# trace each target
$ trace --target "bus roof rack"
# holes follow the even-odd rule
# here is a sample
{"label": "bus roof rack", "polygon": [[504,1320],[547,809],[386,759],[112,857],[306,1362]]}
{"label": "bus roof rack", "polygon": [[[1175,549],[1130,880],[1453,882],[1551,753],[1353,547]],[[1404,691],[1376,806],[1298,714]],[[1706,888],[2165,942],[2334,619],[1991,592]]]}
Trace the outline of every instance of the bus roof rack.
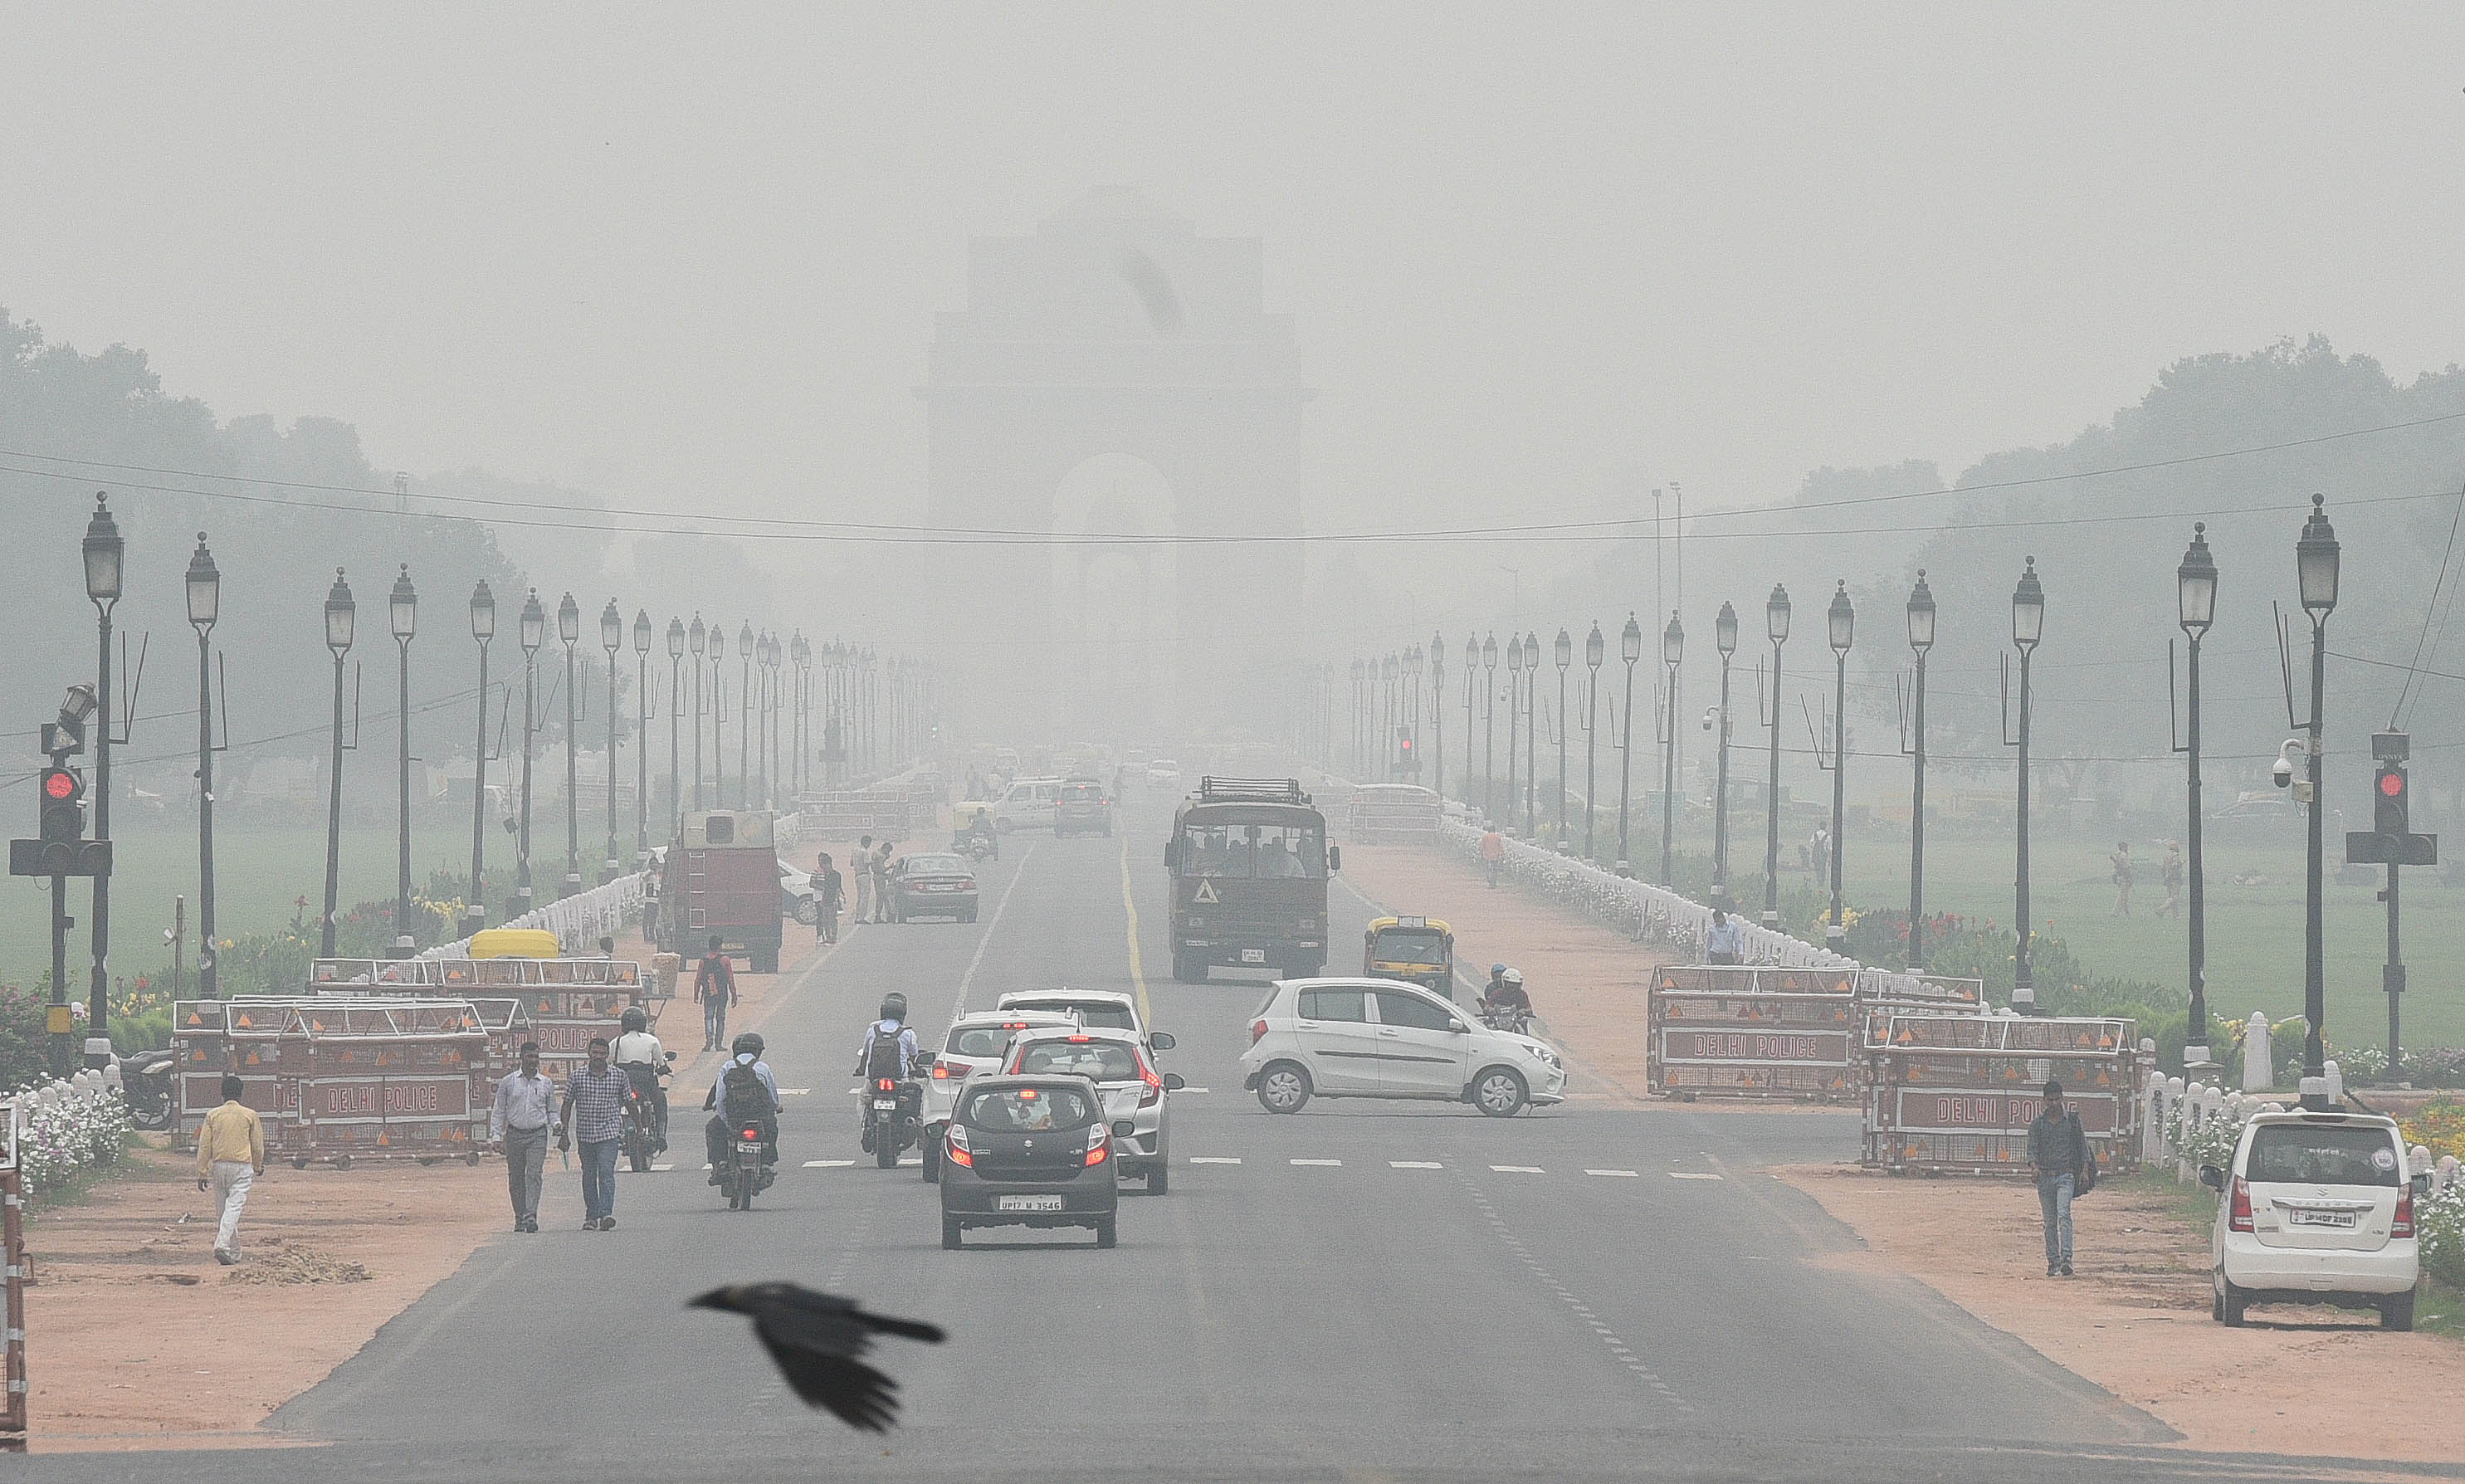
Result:
{"label": "bus roof rack", "polygon": [[1200,803],[1223,803],[1237,802],[1309,805],[1312,801],[1310,795],[1303,791],[1297,779],[1223,778],[1204,776],[1197,796]]}

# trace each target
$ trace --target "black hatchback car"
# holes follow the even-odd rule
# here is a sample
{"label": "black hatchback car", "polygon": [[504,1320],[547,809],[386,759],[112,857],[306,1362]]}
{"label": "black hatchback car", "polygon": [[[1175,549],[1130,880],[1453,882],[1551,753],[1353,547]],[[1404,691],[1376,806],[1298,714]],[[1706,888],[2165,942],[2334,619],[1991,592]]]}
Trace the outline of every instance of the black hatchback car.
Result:
{"label": "black hatchback car", "polygon": [[940,1187],[944,1249],[957,1250],[970,1226],[1092,1227],[1099,1249],[1115,1247],[1118,1193],[1114,1138],[1105,1122],[1099,1089],[1085,1077],[1063,1075],[971,1077],[963,1090],[943,1143]]}
{"label": "black hatchback car", "polygon": [[894,865],[888,885],[890,915],[895,921],[905,922],[922,917],[944,916],[966,923],[976,920],[978,913],[978,881],[970,864],[959,854],[941,853],[921,853],[902,857]]}

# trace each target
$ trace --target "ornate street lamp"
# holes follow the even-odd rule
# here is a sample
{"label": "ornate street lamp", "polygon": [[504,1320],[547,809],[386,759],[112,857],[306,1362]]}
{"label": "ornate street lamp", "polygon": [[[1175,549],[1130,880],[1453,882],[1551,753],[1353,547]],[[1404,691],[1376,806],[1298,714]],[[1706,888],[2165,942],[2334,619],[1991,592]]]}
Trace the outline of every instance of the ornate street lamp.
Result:
{"label": "ornate street lamp", "polygon": [[2324,497],[2314,494],[2314,507],[2295,546],[2301,606],[2312,620],[2311,711],[2307,731],[2306,764],[2309,785],[2305,937],[2305,1009],[2304,1068],[2298,1090],[2302,1106],[2315,1110],[2329,1107],[2329,1094],[2324,1069],[2324,994],[2322,900],[2324,870],[2322,830],[2324,804],[2322,797],[2325,623],[2339,601],[2340,546],[2324,512]]}
{"label": "ornate street lamp", "polygon": [[2030,791],[2029,748],[2032,721],[2031,670],[2033,652],[2042,638],[2045,598],[2031,556],[2012,596],[2012,638],[2020,653],[2017,751],[2017,801],[2015,898],[2015,973],[2011,1007],[2022,1015],[2034,1014],[2035,1003],[2030,959],[2032,937],[2030,893]]}
{"label": "ornate street lamp", "polygon": [[483,877],[486,797],[485,771],[489,760],[488,717],[488,647],[494,635],[495,605],[490,587],[484,579],[477,583],[468,605],[471,631],[479,651],[477,722],[474,756],[472,860],[468,894],[460,925],[461,936],[468,937],[483,928],[485,921]]}
{"label": "ornate street lamp", "polygon": [[1767,722],[1769,753],[1766,802],[1766,850],[1765,904],[1762,915],[1762,926],[1777,931],[1780,924],[1778,902],[1779,826],[1781,809],[1781,737],[1782,651],[1790,631],[1791,605],[1784,586],[1776,583],[1766,604],[1767,636],[1772,648],[1772,678],[1770,710]]}
{"label": "ornate street lamp", "polygon": [[1495,676],[1498,658],[1498,648],[1493,631],[1484,641],[1481,651],[1485,677],[1483,689],[1484,759],[1483,775],[1483,820],[1485,826],[1495,818],[1494,768],[1495,759]]}
{"label": "ornate street lamp", "polygon": [[606,784],[608,838],[600,879],[602,884],[614,879],[619,872],[617,828],[617,777],[616,772],[618,699],[616,660],[625,639],[625,622],[611,596],[600,616],[600,638],[608,659]]}
{"label": "ornate street lamp", "polygon": [[1632,710],[1633,671],[1642,654],[1642,631],[1632,610],[1621,637],[1621,655],[1626,668],[1623,742],[1621,748],[1621,787],[1619,820],[1619,841],[1616,874],[1622,877],[1631,877],[1632,874],[1629,854],[1629,806],[1631,791],[1632,741]]}
{"label": "ornate street lamp", "polygon": [[740,712],[740,765],[739,808],[750,808],[752,805],[750,794],[752,745],[755,740],[755,695],[753,679],[757,659],[756,637],[747,620],[743,624],[737,643],[741,665]]}
{"label": "ornate street lamp", "polygon": [[1587,814],[1585,860],[1596,864],[1594,834],[1596,815],[1597,687],[1598,672],[1605,658],[1605,639],[1598,623],[1594,620],[1586,642],[1585,652],[1588,670],[1587,692],[1587,785],[1584,793]]}
{"label": "ornate street lamp", "polygon": [[1568,631],[1562,628],[1554,642],[1553,654],[1559,675],[1557,736],[1558,747],[1557,792],[1558,814],[1557,848],[1563,854],[1567,841],[1566,798],[1566,680],[1572,658],[1572,640]]}
{"label": "ornate street lamp", "polygon": [[[666,649],[671,661],[671,684],[667,709],[671,723],[671,764],[669,821],[672,841],[680,830],[683,799],[681,781],[680,722],[682,716],[682,665],[689,638],[681,618],[673,615],[666,631]],[[697,723],[697,743],[699,740],[699,727]]]}
{"label": "ornate street lamp", "polygon": [[688,633],[688,646],[694,664],[695,779],[692,792],[694,811],[703,809],[703,726],[704,707],[703,676],[707,632],[700,615],[697,611]]}
{"label": "ornate street lamp", "polygon": [[2187,781],[2189,909],[2188,925],[2188,1031],[2184,1055],[2187,1075],[2195,1075],[2213,1067],[2209,1039],[2210,1018],[2205,993],[2205,899],[2200,713],[2200,659],[2202,643],[2213,621],[2218,572],[2205,536],[2205,522],[2195,522],[2194,536],[2178,569],[2178,621],[2187,639],[2187,735],[2182,748],[2187,755]]}
{"label": "ornate street lamp", "polygon": [[1445,647],[1442,635],[1434,631],[1428,649],[1430,713],[1432,724],[1432,787],[1442,807],[1445,798],[1443,718],[1445,697],[1444,682]]}
{"label": "ornate street lamp", "polygon": [[416,631],[417,598],[405,563],[389,596],[389,627],[398,647],[398,791],[397,892],[391,957],[408,960],[417,949],[411,929],[411,715],[408,650]]}
{"label": "ornate street lamp", "polygon": [[[111,717],[114,697],[111,646],[114,609],[122,595],[125,546],[102,492],[97,492],[96,508],[80,543],[87,592],[98,615],[97,720],[92,729],[95,785],[92,795],[92,838],[99,842],[110,839],[111,759],[115,741]],[[91,876],[92,959],[85,1055],[89,1068],[106,1066],[110,1053],[108,1020],[109,874]],[[133,726],[133,715],[122,724]]]}
{"label": "ornate street lamp", "polygon": [[508,921],[529,912],[534,897],[530,864],[531,855],[533,768],[537,724],[535,678],[537,652],[544,640],[546,616],[534,587],[529,589],[518,620],[518,637],[523,653],[524,706],[523,745],[518,838],[517,887],[507,913]]}
{"label": "ornate street lamp", "polygon": [[212,712],[211,701],[211,632],[218,621],[220,577],[202,530],[186,576],[188,617],[197,635],[199,649],[198,768],[200,897],[198,980],[200,998],[218,999],[213,833]]}
{"label": "ornate street lamp", "polygon": [[1663,813],[1661,884],[1674,889],[1674,839],[1677,783],[1675,753],[1677,726],[1677,686],[1685,637],[1678,614],[1674,609],[1662,636],[1662,662],[1666,668],[1665,688]]}
{"label": "ornate street lamp", "polygon": [[1520,638],[1511,633],[1505,650],[1510,677],[1508,698],[1509,751],[1505,779],[1507,831],[1513,833],[1513,815],[1517,793],[1516,773],[1518,714],[1521,708],[1522,694],[1523,655]]}
{"label": "ornate street lamp", "polygon": [[1915,656],[1912,756],[1913,765],[1911,827],[1912,861],[1909,917],[1908,961],[1912,969],[1923,968],[1923,912],[1922,901],[1925,758],[1925,670],[1928,653],[1935,641],[1937,608],[1921,567],[1906,606],[1907,633]]}
{"label": "ornate street lamp", "polygon": [[[1535,711],[1541,656],[1537,633],[1528,631],[1521,643],[1523,665],[1523,720],[1525,761],[1524,803],[1525,807],[1524,836],[1528,839],[1537,837],[1536,803],[1538,760]],[[1510,813],[1513,800],[1510,792]]]}
{"label": "ornate street lamp", "polygon": [[1843,891],[1843,832],[1845,807],[1845,660],[1854,641],[1854,613],[1842,578],[1827,611],[1830,646],[1835,653],[1834,736],[1832,749],[1833,799],[1831,838],[1831,908],[1826,933],[1827,946],[1834,954],[1846,954]]}
{"label": "ornate street lamp", "polygon": [[1728,895],[1728,755],[1731,734],[1729,704],[1731,665],[1738,642],[1740,621],[1732,604],[1724,601],[1716,618],[1716,649],[1721,660],[1720,699],[1717,716],[1718,731],[1716,776],[1714,864],[1714,898],[1725,908]]}
{"label": "ornate street lamp", "polygon": [[633,646],[637,657],[637,724],[635,730],[637,775],[636,799],[636,849],[634,862],[637,870],[647,868],[649,857],[647,831],[647,779],[648,727],[651,685],[647,666],[653,639],[653,626],[646,609],[637,609],[632,631]]}
{"label": "ornate street lamp", "polygon": [[335,956],[339,881],[339,849],[344,742],[344,663],[355,638],[355,604],[340,566],[324,606],[325,641],[333,657],[334,668],[328,831],[322,916],[321,921],[321,956]]}
{"label": "ornate street lamp", "polygon": [[577,764],[578,729],[575,647],[581,635],[581,618],[579,607],[569,590],[563,595],[557,612],[559,637],[566,650],[565,698],[566,701],[565,736],[566,766],[565,805],[567,817],[567,861],[559,898],[576,894],[582,889],[578,847],[578,770]]}

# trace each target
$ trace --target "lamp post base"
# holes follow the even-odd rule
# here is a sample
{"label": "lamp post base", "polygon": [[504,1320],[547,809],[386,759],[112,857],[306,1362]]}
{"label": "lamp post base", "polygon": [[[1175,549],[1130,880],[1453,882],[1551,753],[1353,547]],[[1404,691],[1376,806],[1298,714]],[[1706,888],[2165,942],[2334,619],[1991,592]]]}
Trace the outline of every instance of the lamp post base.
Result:
{"label": "lamp post base", "polygon": [[1621,878],[1632,878],[1633,875],[1631,865],[1628,861],[1621,859],[1615,863],[1614,874]]}
{"label": "lamp post base", "polygon": [[413,941],[408,934],[397,937],[388,949],[388,958],[394,960],[408,960],[415,956],[417,949]]}
{"label": "lamp post base", "polygon": [[485,928],[487,919],[484,908],[475,906],[466,908],[459,919],[458,928],[460,935],[465,938],[475,935]]}
{"label": "lamp post base", "polygon": [[583,890],[583,881],[578,870],[569,870],[562,880],[559,900],[578,894]]}

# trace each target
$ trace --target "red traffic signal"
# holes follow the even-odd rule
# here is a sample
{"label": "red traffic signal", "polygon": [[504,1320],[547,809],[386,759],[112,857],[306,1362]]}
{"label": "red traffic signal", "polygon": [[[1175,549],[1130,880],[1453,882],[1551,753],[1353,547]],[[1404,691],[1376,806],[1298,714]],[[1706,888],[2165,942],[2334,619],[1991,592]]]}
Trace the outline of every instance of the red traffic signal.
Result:
{"label": "red traffic signal", "polygon": [[2385,835],[2402,835],[2409,832],[2409,779],[2402,766],[2392,762],[2383,762],[2378,767],[2375,780],[2374,815],[2374,831]]}
{"label": "red traffic signal", "polygon": [[82,778],[73,769],[55,765],[42,769],[38,777],[39,797],[38,834],[44,841],[62,842],[81,840],[84,831],[84,813],[82,803],[85,787]]}
{"label": "red traffic signal", "polygon": [[47,800],[57,802],[75,801],[82,791],[82,783],[73,771],[63,767],[44,769],[41,781],[41,791]]}

